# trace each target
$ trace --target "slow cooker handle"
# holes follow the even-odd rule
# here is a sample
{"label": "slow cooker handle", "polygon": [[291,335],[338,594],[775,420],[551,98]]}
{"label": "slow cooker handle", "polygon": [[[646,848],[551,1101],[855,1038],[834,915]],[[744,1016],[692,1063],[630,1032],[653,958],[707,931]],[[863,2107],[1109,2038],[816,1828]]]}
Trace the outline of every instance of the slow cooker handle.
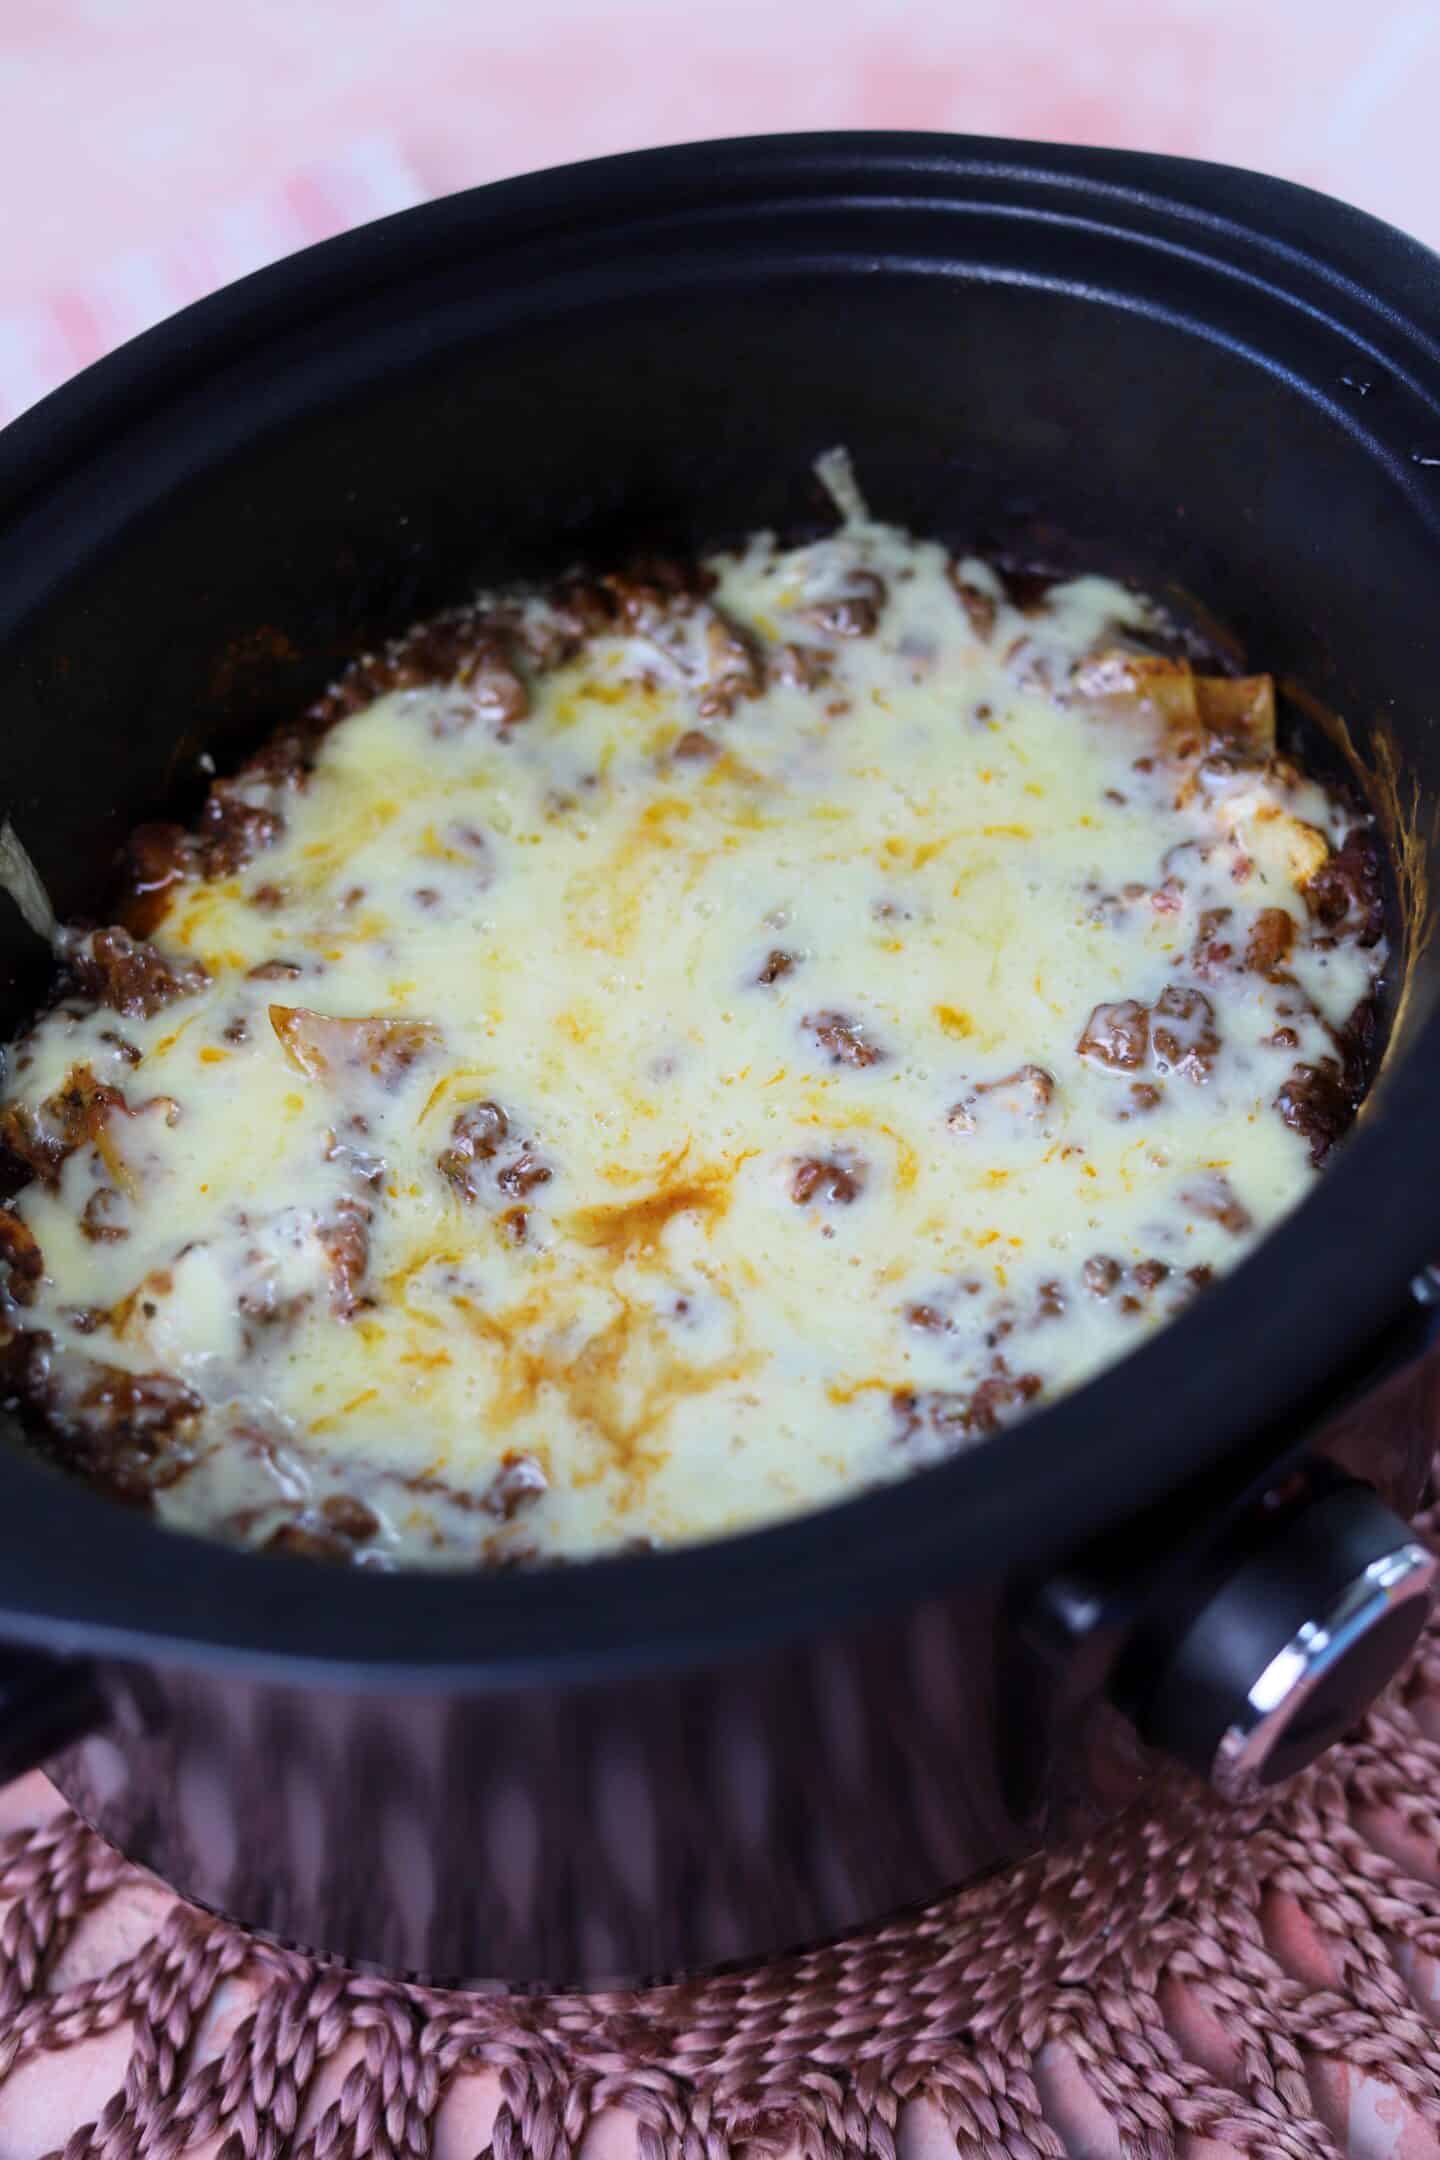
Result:
{"label": "slow cooker handle", "polygon": [[1437,1558],[1369,1488],[1348,1479],[1277,1522],[1240,1563],[1215,1586],[1163,1659],[1131,1712],[1143,1739],[1188,1764],[1228,1798],[1242,1800],[1306,1767],[1354,1725],[1402,1666],[1418,1639],[1432,1603]]}
{"label": "slow cooker handle", "polygon": [[1102,1694],[1124,1713],[1146,1743],[1183,1762],[1228,1798],[1241,1801],[1305,1768],[1353,1726],[1405,1662],[1425,1624],[1436,1585],[1437,1557],[1369,1486],[1311,1457],[1218,1534],[1169,1553],[1164,1535],[1149,1541],[1149,1588],[1137,1596],[1133,1573],[1135,1530],[1117,1552],[1101,1553],[1049,1580],[1027,1612],[1027,1638],[1065,1671],[1061,1690],[1074,1701]]}
{"label": "slow cooker handle", "polygon": [[104,1710],[89,1667],[82,1661],[55,1657],[48,1654],[7,1648],[0,1652],[0,1784],[8,1781],[44,1763],[103,1722]]}

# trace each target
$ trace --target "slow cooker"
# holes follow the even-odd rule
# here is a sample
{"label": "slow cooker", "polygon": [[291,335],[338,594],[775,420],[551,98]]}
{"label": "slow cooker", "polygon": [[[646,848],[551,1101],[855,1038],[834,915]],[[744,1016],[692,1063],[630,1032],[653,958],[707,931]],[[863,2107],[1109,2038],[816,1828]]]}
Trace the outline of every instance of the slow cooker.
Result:
{"label": "slow cooker", "polygon": [[[350,1574],[172,1535],[47,1468],[8,1417],[0,1491],[0,1770],[44,1762],[74,1805],[124,1850],[189,1896],[283,1939],[397,1971],[558,1984],[675,1973],[803,1944],[915,1902],[1135,1797],[1167,1755],[1238,1799],[1314,1758],[1397,1669],[1424,1619],[1434,1564],[1410,1529],[1435,1444],[1434,1251],[1440,795],[1440,263],[1375,220],[1281,181],[1165,157],[920,135],[853,134],[717,142],[572,166],[431,203],[291,258],[167,321],[54,394],[0,438],[0,799],[62,915],[97,914],[129,826],[197,806],[211,758],[222,770],[364,648],[488,581],[814,522],[812,457],[847,444],[876,513],[1027,569],[1105,569],[1215,620],[1281,678],[1285,729],[1366,792],[1390,851],[1394,938],[1384,1067],[1357,1129],[1305,1203],[1239,1269],[1139,1352],[1008,1433],[895,1485],[801,1518],[685,1550],[509,1575]],[[8,905],[0,929],[7,1034],[43,996],[49,956]]]}

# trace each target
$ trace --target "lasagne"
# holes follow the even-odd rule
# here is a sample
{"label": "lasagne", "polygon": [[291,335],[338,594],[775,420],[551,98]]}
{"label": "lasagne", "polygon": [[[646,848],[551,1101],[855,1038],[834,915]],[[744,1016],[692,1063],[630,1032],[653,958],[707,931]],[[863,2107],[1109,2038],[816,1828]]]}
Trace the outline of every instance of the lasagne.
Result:
{"label": "lasagne", "polygon": [[1300,1200],[1363,1093],[1375,988],[1386,957],[1378,845],[1362,811],[1276,750],[1271,679],[1191,664],[1146,599],[1095,576],[1035,587],[870,517],[838,452],[820,463],[838,509],[833,531],[797,547],[764,534],[688,569],[663,562],[484,598],[357,662],[329,696],[213,790],[196,828],[141,828],[122,923],[58,929],[59,992],[6,1060],[0,1128],[19,1183],[0,1222],[0,1322],[12,1384],[63,1461],[185,1530],[373,1567],[515,1565],[713,1536],[826,1501],[981,1443],[1149,1337]]}

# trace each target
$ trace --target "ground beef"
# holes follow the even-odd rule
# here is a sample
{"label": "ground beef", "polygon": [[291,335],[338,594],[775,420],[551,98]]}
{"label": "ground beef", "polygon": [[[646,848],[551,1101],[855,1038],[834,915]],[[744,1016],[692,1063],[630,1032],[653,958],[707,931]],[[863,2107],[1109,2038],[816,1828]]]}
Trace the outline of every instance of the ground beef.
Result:
{"label": "ground beef", "polygon": [[1297,1063],[1274,1099],[1274,1106],[1285,1123],[1309,1142],[1311,1163],[1318,1167],[1353,1121],[1358,1100],[1339,1059],[1326,1057],[1316,1065]]}
{"label": "ground beef", "polygon": [[760,656],[744,633],[717,613],[712,613],[705,630],[705,665],[698,711],[701,718],[728,716],[739,698],[754,698],[765,688],[765,672]]}
{"label": "ground beef", "polygon": [[891,1398],[896,1421],[895,1444],[908,1450],[931,1451],[926,1443],[938,1442],[945,1452],[975,1438],[989,1436],[1043,1392],[1043,1382],[1035,1373],[1012,1374],[1003,1356],[994,1357],[990,1373],[971,1391],[930,1390],[922,1392],[899,1390]]}
{"label": "ground beef", "polygon": [[265,1551],[301,1559],[337,1565],[349,1565],[354,1559],[354,1548],[350,1541],[320,1522],[298,1518],[279,1527],[265,1543]]}
{"label": "ground beef", "polygon": [[265,1545],[269,1551],[336,1564],[348,1564],[354,1560],[357,1548],[372,1539],[381,1528],[379,1519],[365,1503],[347,1494],[330,1495],[317,1510],[307,1510],[276,1530]]}
{"label": "ground beef", "polygon": [[862,1023],[840,1012],[827,1010],[806,1015],[803,1023],[827,1053],[832,1064],[863,1068],[875,1065],[883,1060],[885,1053],[879,1046],[866,1037]]}
{"label": "ground beef", "polygon": [[1187,986],[1171,985],[1163,991],[1152,1010],[1151,1043],[1156,1068],[1162,1073],[1175,1073],[1197,1085],[1208,1080],[1221,1046],[1213,1006],[1203,992]]}
{"label": "ground beef", "polygon": [[1098,1005],[1092,1011],[1077,1043],[1078,1053],[1116,1070],[1133,1070],[1145,1064],[1149,1042],[1149,1011],[1144,1005],[1132,998],[1114,1003]]}
{"label": "ground beef", "polygon": [[[1361,1001],[1343,1026],[1328,1030],[1335,1051],[1314,1064],[1296,1063],[1274,1099],[1274,1106],[1286,1124],[1309,1141],[1312,1164],[1318,1167],[1353,1122],[1374,1065],[1377,1014],[1374,994]],[[1297,983],[1288,992],[1298,1009],[1314,1011]],[[1294,1035],[1295,1030],[1281,1029],[1275,1035]],[[1295,1043],[1277,1043],[1276,1047],[1293,1048]]]}
{"label": "ground beef", "polygon": [[795,956],[781,949],[772,949],[756,978],[759,984],[769,986],[791,973],[796,965]]}
{"label": "ground beef", "polygon": [[994,1370],[971,1395],[969,1414],[972,1429],[982,1435],[996,1432],[1007,1418],[1037,1398],[1043,1391],[1043,1380],[1035,1373],[1010,1374],[1003,1359],[996,1359]]}
{"label": "ground beef", "polygon": [[548,1489],[548,1480],[540,1462],[532,1453],[510,1452],[503,1457],[501,1464],[487,1486],[480,1503],[485,1512],[503,1521],[511,1521],[518,1512],[535,1505]]}
{"label": "ground beef", "polygon": [[1342,929],[1365,947],[1374,945],[1384,932],[1384,903],[1380,852],[1372,829],[1356,828],[1311,878],[1304,890],[1306,905],[1313,917],[1333,932]]}
{"label": "ground beef", "polygon": [[[254,1342],[256,1331],[285,1330],[291,1328],[311,1304],[311,1296],[306,1292],[285,1296],[274,1277],[263,1275],[237,1295],[237,1310],[247,1324],[243,1334],[247,1347]],[[252,1262],[263,1266],[263,1256],[257,1252],[251,1255]]]}
{"label": "ground beef", "polygon": [[829,680],[832,656],[821,647],[789,643],[779,648],[771,663],[773,674],[778,681],[792,688],[811,690],[822,687]]}
{"label": "ground beef", "polygon": [[992,1081],[977,1083],[969,1094],[951,1106],[945,1116],[949,1131],[965,1135],[975,1132],[982,1116],[992,1107],[1011,1121],[1022,1125],[1039,1123],[1053,1100],[1056,1086],[1054,1077],[1044,1068],[1032,1063],[1027,1063]]}
{"label": "ground beef", "polygon": [[63,1087],[41,1104],[37,1113],[22,1103],[10,1103],[0,1110],[0,1142],[47,1186],[57,1186],[64,1161],[81,1146],[95,1143],[108,1120],[118,1114],[132,1114],[120,1088],[98,1081],[89,1065],[74,1067]]}
{"label": "ground beef", "polygon": [[364,698],[349,703],[349,694],[337,690],[326,694],[298,722],[277,731],[246,760],[234,777],[268,784],[279,790],[297,790],[305,785],[311,769],[317,741],[331,723],[363,707]]}
{"label": "ground beef", "polygon": [[951,584],[964,610],[974,635],[983,642],[989,642],[993,633],[999,605],[991,593],[967,580],[959,563],[952,560],[948,572]]}
{"label": "ground beef", "polygon": [[530,695],[524,680],[513,664],[506,643],[498,636],[486,636],[477,640],[471,653],[462,664],[458,679],[473,701],[478,717],[502,736],[530,715]]}
{"label": "ground beef", "polygon": [[232,875],[278,839],[284,829],[284,820],[278,811],[250,802],[242,793],[239,781],[215,781],[204,807],[197,836],[196,851],[203,874],[210,879]]}
{"label": "ground beef", "polygon": [[992,1081],[977,1083],[973,1095],[982,1098],[994,1097],[999,1105],[1018,1118],[1039,1119],[1053,1101],[1056,1083],[1052,1074],[1037,1064],[1026,1062],[1010,1073]]}
{"label": "ground beef", "polygon": [[371,1209],[366,1202],[347,1194],[337,1204],[334,1220],[319,1230],[319,1241],[325,1252],[331,1280],[330,1308],[339,1319],[350,1319],[368,1302],[360,1292],[369,1259]]}
{"label": "ground beef", "polygon": [[78,1400],[47,1405],[61,1438],[61,1452],[82,1472],[114,1495],[133,1502],[144,1502],[154,1491],[179,1479],[190,1466],[194,1456],[186,1437],[186,1428],[204,1409],[200,1397],[173,1376],[159,1372],[138,1374],[105,1364],[95,1364]]}
{"label": "ground beef", "polygon": [[1268,908],[1261,911],[1253,923],[1245,950],[1244,963],[1247,970],[1272,978],[1289,957],[1295,938],[1297,926],[1293,917],[1284,908]]}
{"label": "ground beef", "polygon": [[1222,1172],[1212,1171],[1186,1189],[1181,1196],[1182,1203],[1198,1216],[1215,1222],[1237,1237],[1252,1228],[1252,1218],[1248,1209],[1240,1202],[1228,1180]]}
{"label": "ground beef", "polygon": [[197,960],[167,960],[154,945],[135,942],[127,931],[115,925],[71,942],[65,950],[66,963],[79,986],[98,1002],[126,1016],[149,1018],[172,1002],[197,992],[209,978],[206,968]]}
{"label": "ground beef", "polygon": [[[608,621],[616,621],[633,630],[647,633],[661,626],[672,613],[685,612],[709,590],[710,578],[700,565],[661,556],[640,557],[626,569],[604,575],[598,585],[614,605]],[[592,613],[585,618],[587,633],[607,626],[607,619],[596,621]]]}
{"label": "ground beef", "polygon": [[[460,609],[422,623],[388,645],[381,653],[361,656],[307,713],[303,727],[276,743],[277,760],[262,768],[251,762],[245,774],[303,780],[317,737],[339,722],[393,691],[454,684],[467,692],[473,716],[492,726],[502,738],[529,713],[529,691],[516,660],[516,648],[525,644],[518,611],[505,607]],[[577,647],[583,634],[577,627],[569,638],[561,629],[544,664],[555,665]]]}
{"label": "ground beef", "polygon": [[57,1184],[61,1166],[76,1143],[53,1131],[43,1116],[38,1115],[23,1103],[13,1102],[0,1109],[0,1141],[8,1153],[32,1175],[49,1185]]}
{"label": "ground beef", "polygon": [[497,1173],[496,1181],[499,1189],[511,1199],[523,1199],[538,1186],[549,1181],[553,1175],[552,1169],[537,1157],[527,1143],[512,1161],[504,1165]]}
{"label": "ground beef", "polygon": [[796,1164],[790,1182],[791,1199],[798,1205],[804,1206],[817,1199],[829,1205],[849,1204],[858,1198],[865,1185],[867,1172],[859,1158],[847,1154],[844,1158],[804,1158]]}
{"label": "ground beef", "polygon": [[843,592],[813,603],[801,610],[802,615],[825,635],[848,639],[872,635],[876,630],[888,595],[884,581],[872,572],[858,570],[852,573]]}
{"label": "ground beef", "polygon": [[462,1108],[453,1121],[449,1145],[436,1160],[441,1173],[463,1199],[475,1202],[481,1195],[479,1168],[493,1159],[509,1134],[509,1119],[498,1103],[489,1100]]}
{"label": "ground beef", "polygon": [[1225,925],[1232,920],[1233,911],[1228,906],[1202,910],[1191,955],[1191,965],[1195,973],[1206,979],[1225,970],[1234,959],[1234,946],[1224,935]]}
{"label": "ground beef", "polygon": [[31,1303],[36,1285],[44,1274],[43,1256],[33,1233],[24,1221],[7,1209],[0,1208],[0,1259],[8,1269],[7,1286],[11,1296],[18,1305]]}
{"label": "ground beef", "polygon": [[[472,1204],[485,1198],[487,1171],[499,1193],[517,1203],[553,1177],[553,1168],[542,1160],[531,1143],[515,1135],[509,1116],[496,1101],[486,1101],[462,1108],[452,1124],[449,1144],[437,1158],[437,1168],[461,1199]],[[524,1242],[529,1221],[523,1208],[508,1209],[504,1218],[516,1242]],[[506,1147],[512,1152],[490,1172]]]}
{"label": "ground beef", "polygon": [[83,1235],[91,1242],[114,1242],[126,1239],[130,1233],[126,1226],[113,1220],[114,1210],[123,1203],[121,1194],[113,1186],[99,1186],[88,1198],[80,1219],[80,1227]]}
{"label": "ground beef", "polygon": [[[691,674],[698,690],[698,714],[703,720],[729,716],[738,700],[758,696],[765,688],[766,672],[761,650],[749,633],[706,602],[711,580],[704,570],[658,558],[597,580],[578,580],[563,589],[559,604],[560,617],[575,633],[573,650],[585,639],[611,631],[651,639]],[[691,662],[691,638],[698,629],[700,649],[698,668]],[[704,750],[676,747],[677,756],[704,755]]]}
{"label": "ground beef", "polygon": [[361,1542],[375,1535],[380,1526],[378,1517],[365,1503],[350,1495],[337,1494],[329,1497],[322,1504],[321,1512],[328,1526],[354,1542]]}
{"label": "ground beef", "polygon": [[502,725],[525,716],[529,706],[523,683],[511,667],[505,637],[486,617],[464,613],[435,621],[409,634],[394,652],[394,688],[416,688],[456,683],[473,691],[482,714]]}

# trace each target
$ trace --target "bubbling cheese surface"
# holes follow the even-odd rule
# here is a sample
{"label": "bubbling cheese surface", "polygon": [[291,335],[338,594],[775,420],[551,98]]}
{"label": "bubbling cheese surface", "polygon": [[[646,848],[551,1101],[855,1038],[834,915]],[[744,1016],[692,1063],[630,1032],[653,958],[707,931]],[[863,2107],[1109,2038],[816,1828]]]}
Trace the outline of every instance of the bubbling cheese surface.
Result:
{"label": "bubbling cheese surface", "polygon": [[[10,1059],[3,1118],[36,1175],[14,1202],[7,1325],[33,1348],[28,1389],[76,1460],[137,1486],[172,1525],[395,1565],[503,1563],[707,1537],[817,1504],[971,1444],[1135,1346],[1301,1198],[1312,1180],[1313,1105],[1385,957],[1373,924],[1314,900],[1355,826],[1354,813],[1267,750],[1263,683],[1215,687],[1139,650],[1150,611],[1116,584],[1082,577],[1022,610],[987,566],[869,520],[855,502],[833,536],[787,551],[765,536],[711,563],[712,589],[614,601],[576,637],[560,598],[509,602],[503,666],[482,636],[480,665],[373,697],[319,738],[302,779],[253,773],[230,796],[257,849],[228,870],[177,878],[150,941],[177,994],[66,995]],[[92,983],[98,942],[69,933],[71,966]]]}

